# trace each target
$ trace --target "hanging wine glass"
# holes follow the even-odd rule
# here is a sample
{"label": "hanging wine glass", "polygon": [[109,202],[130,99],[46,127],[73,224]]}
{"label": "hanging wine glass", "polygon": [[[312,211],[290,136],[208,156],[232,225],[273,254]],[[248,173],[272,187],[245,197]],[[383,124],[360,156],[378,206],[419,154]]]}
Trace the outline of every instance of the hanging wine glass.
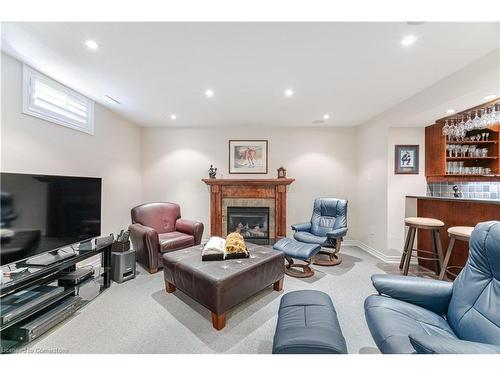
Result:
{"label": "hanging wine glass", "polygon": [[478,111],[473,111],[474,117],[472,121],[472,129],[474,130],[479,129],[479,115]]}
{"label": "hanging wine glass", "polygon": [[[449,136],[449,126],[448,121],[446,118],[445,123],[442,130],[442,134],[446,137]],[[448,141],[449,140],[451,139],[448,137]]]}
{"label": "hanging wine glass", "polygon": [[479,121],[479,129],[485,129],[487,126],[487,120],[486,113],[486,109],[481,108],[479,112],[480,112],[480,117],[478,123]]}
{"label": "hanging wine glass", "polygon": [[458,140],[457,128],[456,124],[454,124],[453,120],[450,120],[449,131],[450,136],[450,140]]}
{"label": "hanging wine glass", "polygon": [[467,119],[465,124],[465,128],[467,131],[471,131],[473,128],[473,126],[472,117],[470,113],[467,113],[466,117]]}

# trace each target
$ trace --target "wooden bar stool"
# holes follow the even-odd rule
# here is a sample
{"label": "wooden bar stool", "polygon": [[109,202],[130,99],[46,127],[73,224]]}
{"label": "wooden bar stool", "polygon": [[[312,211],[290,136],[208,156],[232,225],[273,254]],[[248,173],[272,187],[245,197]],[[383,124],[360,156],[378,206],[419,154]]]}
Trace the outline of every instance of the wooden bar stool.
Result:
{"label": "wooden bar stool", "polygon": [[439,277],[440,280],[444,280],[447,273],[448,273],[456,277],[458,274],[449,271],[449,269],[454,268],[462,268],[457,266],[448,266],[449,261],[453,250],[454,246],[456,240],[467,242],[469,242],[474,227],[460,226],[457,226],[448,228],[448,235],[450,238],[447,250],[441,270]]}
{"label": "wooden bar stool", "polygon": [[432,251],[424,250],[416,250],[426,254],[433,254],[429,257],[414,255],[418,259],[437,261],[437,266],[436,275],[440,274],[442,259],[442,249],[439,234],[439,230],[444,227],[444,223],[439,220],[431,218],[415,217],[409,217],[405,219],[405,225],[409,227],[399,268],[403,270],[403,274],[407,275],[408,273],[410,262],[412,255],[415,238],[418,229],[431,231],[432,245]]}

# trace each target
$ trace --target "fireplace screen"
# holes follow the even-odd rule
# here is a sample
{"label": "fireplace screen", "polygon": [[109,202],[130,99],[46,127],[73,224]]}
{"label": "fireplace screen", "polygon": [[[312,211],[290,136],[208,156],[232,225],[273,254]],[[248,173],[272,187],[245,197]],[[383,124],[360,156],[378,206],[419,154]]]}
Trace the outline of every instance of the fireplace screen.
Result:
{"label": "fireplace screen", "polygon": [[247,239],[269,239],[269,207],[227,207],[227,229],[228,233],[237,232]]}

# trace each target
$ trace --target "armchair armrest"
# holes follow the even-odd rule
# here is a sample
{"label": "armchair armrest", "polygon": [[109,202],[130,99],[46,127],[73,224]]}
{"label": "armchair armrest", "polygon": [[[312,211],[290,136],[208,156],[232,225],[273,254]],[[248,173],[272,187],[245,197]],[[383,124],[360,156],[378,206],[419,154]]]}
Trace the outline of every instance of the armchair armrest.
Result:
{"label": "armchair armrest", "polygon": [[346,227],[342,228],[339,228],[326,233],[326,237],[334,239],[343,237],[347,234],[348,228]]}
{"label": "armchair armrest", "polygon": [[371,278],[373,285],[378,292],[400,300],[420,306],[441,315],[446,313],[452,294],[453,283],[444,281],[397,275],[373,275]]}
{"label": "armchair armrest", "polygon": [[427,335],[410,335],[409,338],[412,345],[418,354],[500,354],[500,346],[469,341],[451,338]]}
{"label": "armchair armrest", "polygon": [[157,231],[141,224],[136,223],[129,226],[130,234],[130,238],[138,260],[150,270],[155,270],[158,266],[159,238]]}
{"label": "armchair armrest", "polygon": [[291,225],[292,230],[297,231],[309,231],[311,227],[311,223],[309,222],[305,222],[307,223],[302,223]]}
{"label": "armchair armrest", "polygon": [[176,222],[176,229],[177,231],[191,235],[193,235],[195,239],[195,245],[201,244],[201,240],[203,233],[204,227],[203,223],[195,221],[188,220],[182,219],[178,219]]}

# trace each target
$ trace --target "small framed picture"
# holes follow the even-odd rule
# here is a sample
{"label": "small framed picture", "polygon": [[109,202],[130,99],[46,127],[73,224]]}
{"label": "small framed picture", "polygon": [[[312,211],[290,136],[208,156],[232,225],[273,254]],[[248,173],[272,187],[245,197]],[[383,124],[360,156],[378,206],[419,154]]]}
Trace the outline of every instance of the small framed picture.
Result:
{"label": "small framed picture", "polygon": [[268,174],[268,140],[229,140],[229,174]]}
{"label": "small framed picture", "polygon": [[395,145],[395,174],[419,174],[419,145]]}

